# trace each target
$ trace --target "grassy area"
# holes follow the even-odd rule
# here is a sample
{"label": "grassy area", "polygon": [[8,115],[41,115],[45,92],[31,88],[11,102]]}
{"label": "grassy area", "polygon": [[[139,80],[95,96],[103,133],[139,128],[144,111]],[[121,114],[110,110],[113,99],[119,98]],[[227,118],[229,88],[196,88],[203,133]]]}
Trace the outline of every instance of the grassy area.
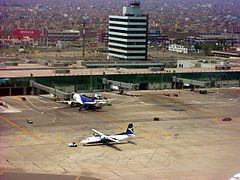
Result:
{"label": "grassy area", "polygon": [[0,48],[0,52],[7,52],[5,53],[9,52],[12,53],[13,52],[17,52],[18,48]]}

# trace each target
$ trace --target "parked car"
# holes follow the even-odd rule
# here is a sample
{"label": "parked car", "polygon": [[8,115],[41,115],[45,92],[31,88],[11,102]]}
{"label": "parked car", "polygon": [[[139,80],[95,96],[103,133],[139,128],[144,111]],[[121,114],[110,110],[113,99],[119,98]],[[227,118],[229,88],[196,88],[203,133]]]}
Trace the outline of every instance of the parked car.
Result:
{"label": "parked car", "polygon": [[154,120],[155,121],[159,121],[159,118],[158,117],[154,117],[153,121]]}
{"label": "parked car", "polygon": [[29,124],[33,124],[33,121],[30,119],[29,119],[27,121]]}
{"label": "parked car", "polygon": [[77,144],[74,142],[72,142],[67,145],[70,147],[77,147]]}
{"label": "parked car", "polygon": [[223,121],[231,121],[233,119],[229,117],[226,117],[221,120]]}

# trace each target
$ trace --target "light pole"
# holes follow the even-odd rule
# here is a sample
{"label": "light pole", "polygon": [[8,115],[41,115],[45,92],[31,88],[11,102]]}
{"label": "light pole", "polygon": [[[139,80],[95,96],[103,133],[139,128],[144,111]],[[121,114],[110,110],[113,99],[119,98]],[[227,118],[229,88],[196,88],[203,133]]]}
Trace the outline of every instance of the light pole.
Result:
{"label": "light pole", "polygon": [[91,67],[90,76],[90,92],[92,92],[92,69]]}
{"label": "light pole", "polygon": [[82,42],[83,48],[82,53],[82,57],[85,57],[85,40],[86,28],[85,30],[86,23],[89,18],[89,15],[88,17],[87,15],[83,17],[83,28],[82,32],[83,36],[83,44]]}

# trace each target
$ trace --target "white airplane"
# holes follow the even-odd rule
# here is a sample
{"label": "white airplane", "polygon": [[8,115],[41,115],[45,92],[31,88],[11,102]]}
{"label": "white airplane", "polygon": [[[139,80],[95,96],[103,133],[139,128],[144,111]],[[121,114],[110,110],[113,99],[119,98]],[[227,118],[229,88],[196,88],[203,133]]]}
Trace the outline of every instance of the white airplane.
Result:
{"label": "white airplane", "polygon": [[239,173],[235,175],[228,180],[239,180],[240,178],[240,173]]}
{"label": "white airplane", "polygon": [[119,142],[127,139],[132,138],[136,135],[134,135],[133,125],[131,122],[128,126],[126,131],[115,135],[110,135],[104,134],[94,129],[91,130],[95,133],[97,133],[91,137],[89,137],[81,141],[82,144],[85,145],[91,144],[98,143],[108,144],[110,142],[121,143]]}
{"label": "white airplane", "polygon": [[102,106],[108,105],[112,105],[111,101],[106,99],[102,99],[100,95],[94,92],[92,96],[93,97],[89,97],[83,94],[79,93],[74,93],[73,96],[73,101],[56,101],[58,102],[67,103],[71,106],[73,106],[77,104],[79,104],[82,106],[79,108],[79,112],[82,108],[89,109],[96,109],[101,107]]}

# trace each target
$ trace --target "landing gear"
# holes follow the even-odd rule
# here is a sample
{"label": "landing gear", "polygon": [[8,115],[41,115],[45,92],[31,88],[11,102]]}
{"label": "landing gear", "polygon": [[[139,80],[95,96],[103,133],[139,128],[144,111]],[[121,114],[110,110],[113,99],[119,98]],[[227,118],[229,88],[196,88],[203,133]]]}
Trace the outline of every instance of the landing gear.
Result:
{"label": "landing gear", "polygon": [[84,107],[85,106],[81,106],[79,109],[80,112]]}
{"label": "landing gear", "polygon": [[92,110],[99,109],[102,107],[100,106],[94,106],[82,105],[81,107],[80,105],[79,111],[80,111],[84,108],[87,110]]}

